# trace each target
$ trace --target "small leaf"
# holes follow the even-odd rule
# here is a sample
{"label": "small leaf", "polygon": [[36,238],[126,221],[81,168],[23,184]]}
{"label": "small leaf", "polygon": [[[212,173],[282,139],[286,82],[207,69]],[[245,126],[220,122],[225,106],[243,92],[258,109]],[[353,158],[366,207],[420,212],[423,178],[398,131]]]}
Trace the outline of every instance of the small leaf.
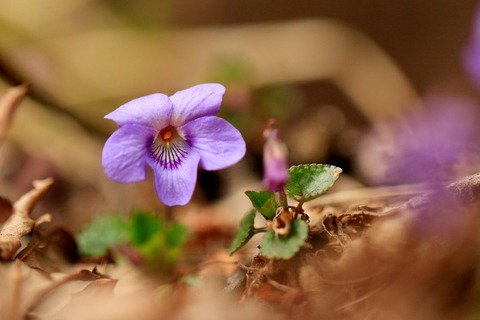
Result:
{"label": "small leaf", "polygon": [[254,234],[253,230],[254,228],[254,221],[256,212],[253,208],[240,222],[240,227],[235,236],[231,244],[230,249],[230,255],[232,255],[247,243],[251,238]]}
{"label": "small leaf", "polygon": [[185,225],[178,223],[174,223],[167,228],[166,233],[166,243],[169,248],[173,248],[180,247],[186,242],[188,233],[187,234],[187,229]]}
{"label": "small leaf", "polygon": [[115,247],[123,243],[128,242],[129,238],[128,227],[126,220],[119,216],[107,215],[98,218],[88,225],[77,237],[80,255],[89,256],[100,256],[105,254],[108,249]]}
{"label": "small leaf", "polygon": [[289,169],[290,173],[290,179],[286,186],[288,192],[288,196],[300,202],[306,202],[314,199],[328,190],[335,182],[338,178],[342,170],[341,168],[329,165],[315,164],[310,164],[308,165],[303,165],[293,166]]}
{"label": "small leaf", "polygon": [[268,219],[272,220],[275,216],[278,205],[277,205],[274,194],[270,192],[262,190],[258,192],[252,191],[246,191],[245,193],[250,199],[254,207],[264,216]]}
{"label": "small leaf", "polygon": [[164,234],[159,232],[151,235],[148,240],[140,245],[135,246],[142,255],[145,258],[150,261],[156,260],[160,257],[163,258],[165,254],[168,250],[166,247]]}
{"label": "small leaf", "polygon": [[150,238],[154,237],[155,235],[162,234],[164,230],[163,221],[157,216],[146,212],[138,211],[133,213],[130,219],[129,224],[129,228],[131,241],[134,246],[139,247],[149,242]]}
{"label": "small leaf", "polygon": [[306,222],[301,220],[292,220],[290,227],[291,229],[289,234],[285,236],[277,236],[273,230],[268,230],[263,239],[260,245],[260,250],[263,255],[269,258],[276,259],[289,259],[296,254],[304,243],[308,236],[308,226]]}

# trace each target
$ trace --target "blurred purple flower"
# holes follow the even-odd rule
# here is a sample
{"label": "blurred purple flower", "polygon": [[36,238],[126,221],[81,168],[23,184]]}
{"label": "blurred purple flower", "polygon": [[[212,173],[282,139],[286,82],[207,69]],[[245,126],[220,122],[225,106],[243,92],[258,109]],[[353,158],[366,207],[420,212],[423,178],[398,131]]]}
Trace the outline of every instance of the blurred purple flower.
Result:
{"label": "blurred purple flower", "polygon": [[279,137],[279,130],[268,127],[264,132],[264,136],[266,140],[264,147],[263,159],[264,167],[264,172],[263,185],[268,191],[275,192],[283,191],[284,186],[289,180],[288,161],[287,159],[288,155],[287,148],[283,141]]}
{"label": "blurred purple flower", "polygon": [[359,160],[362,171],[369,177],[372,183],[383,184],[394,184],[414,182],[442,183],[454,179],[458,175],[468,174],[470,170],[476,171],[475,166],[480,155],[479,151],[480,139],[479,131],[480,125],[480,111],[477,104],[467,98],[443,95],[433,95],[423,99],[421,112],[415,114],[411,114],[397,122],[390,122],[377,126],[376,130],[367,136],[360,148]]}
{"label": "blurred purple flower", "polygon": [[480,87],[480,6],[478,6],[474,16],[473,27],[471,34],[470,39],[463,53],[463,64],[465,68],[467,73],[470,77],[477,87]]}
{"label": "blurred purple flower", "polygon": [[110,179],[122,183],[130,183],[146,180],[146,164],[153,169],[157,194],[162,202],[168,206],[184,205],[190,201],[196,182],[198,164],[206,170],[219,170],[235,164],[244,156],[246,147],[240,132],[225,120],[215,116],[219,111],[225,88],[219,84],[202,84],[178,92],[169,97],[163,94],[157,93],[135,99],[123,105],[104,117],[115,121],[120,127],[105,143],[102,156],[102,163],[106,174]]}

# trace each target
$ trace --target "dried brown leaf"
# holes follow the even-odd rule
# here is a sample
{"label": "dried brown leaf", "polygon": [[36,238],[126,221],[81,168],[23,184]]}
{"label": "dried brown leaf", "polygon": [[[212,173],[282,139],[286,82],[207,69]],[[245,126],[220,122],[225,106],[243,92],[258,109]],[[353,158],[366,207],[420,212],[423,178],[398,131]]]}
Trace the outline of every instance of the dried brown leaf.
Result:
{"label": "dried brown leaf", "polygon": [[59,227],[56,227],[45,232],[39,232],[38,229],[34,232],[27,246],[17,255],[16,259],[23,261],[28,265],[33,268],[42,270],[48,273],[64,271],[70,269],[71,264],[78,262],[80,259],[76,242],[72,234],[63,228]]}
{"label": "dried brown leaf", "polygon": [[50,221],[50,215],[43,215],[36,221],[30,218],[30,212],[43,195],[53,183],[53,178],[48,178],[43,180],[38,180],[33,182],[34,188],[25,194],[13,204],[13,213],[2,226],[0,230],[0,259],[6,261],[11,259],[16,252],[21,246],[20,238],[29,233],[39,224],[43,222]]}

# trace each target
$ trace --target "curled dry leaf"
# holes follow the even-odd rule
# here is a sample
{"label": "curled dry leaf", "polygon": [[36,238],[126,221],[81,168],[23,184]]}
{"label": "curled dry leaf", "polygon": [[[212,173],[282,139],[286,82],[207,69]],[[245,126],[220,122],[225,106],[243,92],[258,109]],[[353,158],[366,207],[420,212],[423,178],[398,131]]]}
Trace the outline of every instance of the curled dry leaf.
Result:
{"label": "curled dry leaf", "polygon": [[267,224],[268,229],[270,229],[274,231],[277,235],[281,236],[285,236],[289,234],[290,234],[290,226],[293,218],[293,214],[291,210],[286,210],[282,208],[282,211],[274,218],[272,222],[268,221]]}
{"label": "curled dry leaf", "polygon": [[31,232],[35,227],[44,222],[49,222],[51,218],[50,214],[43,215],[36,220],[33,220],[30,216],[31,211],[39,200],[52,184],[54,179],[48,178],[43,180],[37,180],[33,182],[34,189],[31,190],[25,194],[13,204],[13,213],[2,226],[0,230],[0,259],[4,261],[10,260],[16,252],[21,246],[20,239],[25,235]]}
{"label": "curled dry leaf", "polygon": [[66,229],[57,226],[44,232],[41,232],[37,229],[33,232],[30,240],[26,247],[16,255],[16,260],[22,261],[32,268],[43,271],[46,273],[59,272],[70,270],[73,264],[79,262],[80,258],[77,245],[74,236]]}

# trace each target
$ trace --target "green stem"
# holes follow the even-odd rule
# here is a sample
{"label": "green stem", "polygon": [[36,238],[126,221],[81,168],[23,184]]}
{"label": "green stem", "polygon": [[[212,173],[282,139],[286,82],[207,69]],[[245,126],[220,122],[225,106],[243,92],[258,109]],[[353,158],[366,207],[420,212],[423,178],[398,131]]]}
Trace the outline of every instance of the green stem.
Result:
{"label": "green stem", "polygon": [[279,201],[280,205],[285,209],[283,210],[287,210],[288,205],[287,200],[287,199],[286,195],[284,191],[280,191],[279,193],[278,191]]}
{"label": "green stem", "polygon": [[172,207],[171,207],[164,205],[163,208],[163,214],[165,221],[170,222],[174,221],[173,212]]}
{"label": "green stem", "polygon": [[266,232],[267,230],[267,228],[265,227],[261,228],[253,228],[253,233],[255,234],[263,232]]}

